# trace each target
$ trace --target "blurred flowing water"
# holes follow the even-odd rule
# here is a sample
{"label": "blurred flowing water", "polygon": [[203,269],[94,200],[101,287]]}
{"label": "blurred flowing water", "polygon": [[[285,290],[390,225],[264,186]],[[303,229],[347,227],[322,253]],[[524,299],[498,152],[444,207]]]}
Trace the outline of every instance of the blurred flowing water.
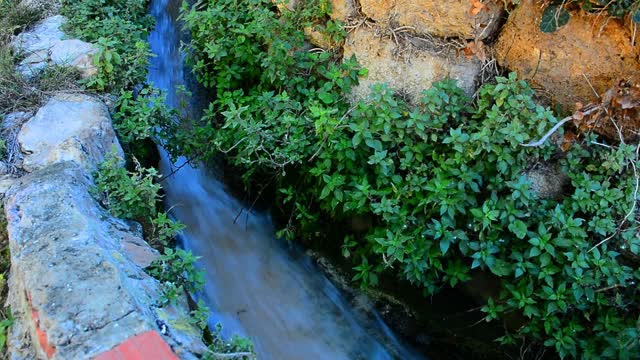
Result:
{"label": "blurred flowing water", "polygon": [[[223,323],[225,335],[240,334],[252,338],[259,359],[421,359],[419,355],[401,343],[379,317],[375,310],[356,311],[309,258],[299,250],[276,238],[270,217],[266,214],[244,212],[237,222],[233,222],[243,208],[243,204],[228,193],[223,184],[201,167],[196,168],[186,165],[162,183],[166,192],[165,203],[172,216],[185,224],[186,228],[180,240],[183,247],[200,257],[199,266],[206,271],[206,287],[200,296],[211,309],[210,324]],[[156,26],[149,39],[155,57],[151,59],[149,79],[155,86],[166,91],[168,104],[176,109],[186,102],[185,115],[193,117],[199,114],[197,101],[183,98],[175,91],[181,86],[188,86],[180,45],[182,36],[178,17],[181,0],[152,0],[151,13],[156,19]],[[172,164],[162,149],[161,169],[163,174],[169,175],[184,159]]]}

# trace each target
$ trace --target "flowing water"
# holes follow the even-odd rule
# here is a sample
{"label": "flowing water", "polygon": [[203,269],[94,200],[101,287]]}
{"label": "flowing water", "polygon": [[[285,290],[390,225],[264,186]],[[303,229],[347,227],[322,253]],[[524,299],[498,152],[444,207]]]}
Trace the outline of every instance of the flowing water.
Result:
{"label": "flowing water", "polygon": [[[210,319],[211,325],[219,322],[224,325],[226,336],[236,333],[252,338],[259,359],[419,359],[418,355],[400,343],[375,312],[369,312],[368,317],[354,310],[309,258],[275,238],[273,226],[267,214],[246,213],[234,222],[244,205],[226,192],[224,185],[202,168],[196,168],[186,165],[164,181],[166,206],[171,209],[171,215],[187,225],[180,242],[183,247],[200,257],[199,266],[206,271],[206,287],[200,296],[212,310]],[[181,85],[187,85],[180,46],[181,34],[177,17],[181,0],[152,0],[151,14],[157,18],[156,26],[149,39],[152,50],[157,56],[151,60],[149,79],[154,85],[167,91],[167,100],[170,106],[178,107],[183,101],[175,90]],[[168,175],[175,167],[162,152],[161,171]],[[197,114],[197,110],[187,108],[187,114]]]}

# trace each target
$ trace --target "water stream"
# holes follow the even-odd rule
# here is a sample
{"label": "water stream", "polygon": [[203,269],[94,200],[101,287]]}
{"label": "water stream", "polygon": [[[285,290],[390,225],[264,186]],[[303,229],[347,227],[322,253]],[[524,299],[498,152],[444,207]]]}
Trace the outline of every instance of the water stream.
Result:
{"label": "water stream", "polygon": [[[186,165],[164,182],[166,206],[174,217],[186,225],[180,245],[201,257],[199,264],[206,272],[206,285],[201,297],[212,310],[210,321],[212,325],[220,321],[224,326],[226,336],[236,333],[252,338],[260,359],[417,359],[421,358],[398,340],[374,311],[366,315],[352,309],[350,304],[312,262],[298,250],[275,238],[273,226],[268,214],[252,213],[233,223],[244,205],[226,192],[223,184],[201,167],[196,168]],[[152,50],[156,55],[151,61],[149,80],[157,87],[166,91],[169,105],[177,108],[182,100],[175,90],[181,85],[187,85],[180,45],[181,36],[180,25],[176,20],[182,0],[152,0],[151,13],[157,20],[156,26],[149,39]],[[164,174],[169,174],[175,167],[163,153],[160,167]],[[197,114],[196,104],[186,113]]]}

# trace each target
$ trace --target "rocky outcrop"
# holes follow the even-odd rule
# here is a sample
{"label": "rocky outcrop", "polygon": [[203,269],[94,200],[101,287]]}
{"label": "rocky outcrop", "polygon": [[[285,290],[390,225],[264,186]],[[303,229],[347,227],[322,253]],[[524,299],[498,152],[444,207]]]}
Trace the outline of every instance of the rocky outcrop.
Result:
{"label": "rocky outcrop", "polygon": [[[406,94],[414,99],[435,82],[448,78],[453,78],[468,95],[474,94],[477,87],[476,81],[481,72],[484,46],[480,41],[494,35],[500,26],[505,10],[503,0],[476,1],[460,0],[446,0],[442,1],[426,0],[409,1],[405,0],[330,0],[331,10],[330,17],[348,24],[348,35],[343,43],[332,42],[327,34],[322,33],[321,27],[310,27],[305,29],[305,34],[310,43],[321,48],[342,52],[345,60],[354,55],[361,66],[368,69],[368,76],[360,79],[360,85],[353,89],[354,100],[368,95],[370,86],[377,83],[385,83],[398,92]],[[305,0],[290,0],[279,6],[294,10]],[[469,46],[480,51],[467,51]],[[450,42],[448,38],[456,38],[457,42]]]}
{"label": "rocky outcrop", "polygon": [[159,311],[160,285],[143,270],[157,254],[124,221],[111,217],[88,193],[93,181],[78,163],[70,161],[57,163],[18,179],[6,195],[5,206],[12,259],[9,300],[17,325],[12,329],[9,345],[15,358],[89,359],[116,346],[130,337],[152,330],[160,330],[157,323],[166,322],[170,330],[164,338],[181,358],[193,358],[191,351],[199,342],[199,334],[195,329],[189,337],[171,327],[173,323],[184,322],[184,318],[165,317],[173,313],[164,309]]}
{"label": "rocky outcrop", "polygon": [[422,92],[430,87],[434,82],[448,78],[455,79],[460,87],[470,96],[474,93],[476,86],[475,81],[481,69],[481,63],[477,60],[458,55],[454,52],[445,51],[437,54],[421,44],[418,39],[414,44],[410,39],[401,45],[396,44],[390,37],[379,35],[373,30],[362,27],[350,33],[347,38],[344,47],[344,57],[348,58],[355,55],[359,63],[368,70],[368,76],[359,80],[360,84],[352,91],[356,98],[363,98],[369,91],[370,86],[376,83],[387,83],[390,87],[405,93],[414,99],[418,98]]}
{"label": "rocky outcrop", "polygon": [[5,176],[0,178],[11,256],[8,303],[16,320],[7,342],[13,359],[90,359],[107,354],[122,347],[121,352],[140,342],[150,341],[183,359],[194,359],[205,350],[198,329],[190,324],[186,298],[176,305],[161,305],[161,287],[158,281],[143,271],[159,254],[143,240],[140,225],[112,217],[90,194],[94,185],[90,173],[113,147],[121,150],[114,133],[106,106],[91,96],[75,94],[60,94],[55,96],[30,119],[23,124],[18,136],[22,150],[30,152],[25,155],[23,168],[31,172],[20,178]]}
{"label": "rocky outcrop", "polygon": [[65,161],[73,161],[84,166],[90,171],[97,169],[97,165],[104,160],[104,156],[113,146],[120,155],[124,156],[113,128],[107,107],[100,101],[87,95],[77,94],[57,94],[28,121],[22,126],[17,139],[25,156],[23,164],[23,168],[28,171],[32,171],[43,168],[52,164]]}
{"label": "rocky outcrop", "polygon": [[32,9],[46,16],[54,15],[58,13],[61,6],[61,0],[20,0],[19,6],[26,8]]}
{"label": "rocky outcrop", "polygon": [[479,1],[475,2],[466,0],[359,0],[362,12],[368,17],[378,22],[395,24],[395,27],[410,27],[414,32],[430,34],[443,38],[452,37],[481,40],[486,38],[495,33],[500,24],[500,19],[504,12],[504,2],[500,0]]}
{"label": "rocky outcrop", "polygon": [[496,58],[501,65],[518,72],[519,76],[534,83],[550,96],[551,100],[572,111],[577,101],[586,104],[597,97],[595,93],[601,95],[623,78],[640,73],[640,47],[636,41],[634,46],[632,29],[623,25],[620,21],[602,15],[582,12],[573,13],[568,23],[552,33],[544,33],[539,29],[543,9],[535,0],[524,0],[512,13],[500,36],[496,46]]}
{"label": "rocky outcrop", "polygon": [[349,18],[356,16],[358,11],[356,0],[330,0],[331,7],[331,11],[330,15],[332,19],[347,22]]}
{"label": "rocky outcrop", "polygon": [[30,31],[19,34],[11,43],[16,52],[24,57],[18,67],[18,71],[26,77],[31,77],[36,75],[49,64],[53,64],[61,66],[71,66],[77,68],[84,78],[96,75],[97,69],[93,63],[93,56],[98,51],[94,45],[75,39],[64,39],[65,36],[61,29],[65,20],[64,16],[57,15],[45,19]]}

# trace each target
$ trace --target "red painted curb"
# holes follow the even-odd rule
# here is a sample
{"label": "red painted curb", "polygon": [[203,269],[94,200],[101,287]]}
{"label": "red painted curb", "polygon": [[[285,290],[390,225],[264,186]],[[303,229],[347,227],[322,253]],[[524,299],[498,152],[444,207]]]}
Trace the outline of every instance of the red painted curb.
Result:
{"label": "red painted curb", "polygon": [[38,342],[48,358],[52,358],[55,353],[56,349],[53,345],[49,344],[47,335],[45,331],[41,326],[39,316],[37,310],[33,308],[32,302],[30,294],[26,291],[26,296],[31,313],[32,319],[37,337]]}
{"label": "red painted curb", "polygon": [[179,360],[165,341],[160,336],[156,331],[151,330],[128,339],[124,342],[114,348],[95,357],[94,360]]}

